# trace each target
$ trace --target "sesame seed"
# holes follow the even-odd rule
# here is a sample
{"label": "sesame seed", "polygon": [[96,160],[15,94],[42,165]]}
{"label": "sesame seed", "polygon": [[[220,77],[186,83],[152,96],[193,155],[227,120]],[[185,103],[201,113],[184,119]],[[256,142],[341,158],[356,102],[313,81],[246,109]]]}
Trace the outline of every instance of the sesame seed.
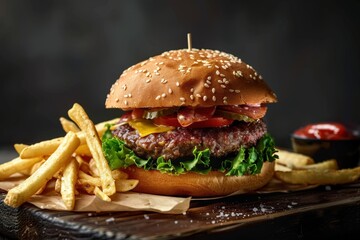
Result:
{"label": "sesame seed", "polygon": [[194,100],[194,97],[191,93],[190,98],[192,100]]}
{"label": "sesame seed", "polygon": [[148,83],[151,82],[151,79],[148,79],[144,82]]}
{"label": "sesame seed", "polygon": [[220,71],[218,70],[216,70],[216,75],[220,75]]}
{"label": "sesame seed", "polygon": [[216,89],[214,88],[212,88],[212,93],[215,93],[216,91]]}
{"label": "sesame seed", "polygon": [[127,85],[125,84],[122,86],[123,90],[126,90],[127,89]]}
{"label": "sesame seed", "polygon": [[166,93],[164,93],[160,96],[164,98],[167,96]]}
{"label": "sesame seed", "polygon": [[119,98],[115,98],[117,99],[114,101],[119,102]]}
{"label": "sesame seed", "polygon": [[173,92],[171,88],[169,88],[168,91],[169,94],[172,94]]}
{"label": "sesame seed", "polygon": [[159,95],[158,96],[157,95],[155,99],[158,100],[162,97]]}
{"label": "sesame seed", "polygon": [[215,103],[216,101],[216,96],[214,95],[213,94],[212,99]]}
{"label": "sesame seed", "polygon": [[196,97],[201,98],[201,95],[200,94],[196,94]]}
{"label": "sesame seed", "polygon": [[194,92],[194,88],[191,88],[190,91],[191,92],[193,93]]}
{"label": "sesame seed", "polygon": [[183,97],[178,98],[181,100],[179,101],[185,102],[186,99]]}
{"label": "sesame seed", "polygon": [[128,101],[126,99],[124,102],[125,105],[128,105]]}
{"label": "sesame seed", "polygon": [[226,85],[223,84],[219,85],[223,88],[226,88]]}
{"label": "sesame seed", "polygon": [[176,82],[176,86],[178,86],[179,88],[180,84],[179,82],[178,82]]}
{"label": "sesame seed", "polygon": [[235,90],[235,93],[240,93],[240,90]]}
{"label": "sesame seed", "polygon": [[229,89],[229,92],[233,93],[235,90],[233,89]]}
{"label": "sesame seed", "polygon": [[203,96],[203,101],[207,101],[207,96]]}
{"label": "sesame seed", "polygon": [[209,88],[210,86],[206,83],[204,83],[204,87]]}
{"label": "sesame seed", "polygon": [[208,76],[207,79],[208,80],[210,81],[211,80],[211,76]]}

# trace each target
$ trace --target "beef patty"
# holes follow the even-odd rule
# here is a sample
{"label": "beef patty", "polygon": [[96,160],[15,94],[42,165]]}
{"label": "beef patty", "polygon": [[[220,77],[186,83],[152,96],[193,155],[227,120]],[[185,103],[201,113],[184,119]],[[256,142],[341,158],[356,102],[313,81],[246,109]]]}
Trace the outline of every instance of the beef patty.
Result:
{"label": "beef patty", "polygon": [[259,119],[259,121],[248,123],[236,121],[230,126],[218,128],[177,128],[171,131],[151,134],[144,137],[140,137],[137,131],[127,124],[120,126],[112,133],[120,139],[140,157],[146,158],[150,157],[156,159],[162,155],[166,160],[171,159],[185,158],[193,156],[192,152],[195,146],[199,150],[204,150],[209,148],[211,153],[211,157],[218,158],[237,153],[238,153],[240,146],[249,147],[255,145],[258,139],[262,137],[267,131],[265,123]]}

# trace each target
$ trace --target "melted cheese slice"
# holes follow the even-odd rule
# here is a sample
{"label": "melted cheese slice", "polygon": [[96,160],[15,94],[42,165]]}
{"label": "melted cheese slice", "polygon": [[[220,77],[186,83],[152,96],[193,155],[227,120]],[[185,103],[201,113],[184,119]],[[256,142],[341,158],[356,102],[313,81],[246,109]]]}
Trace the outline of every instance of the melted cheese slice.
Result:
{"label": "melted cheese slice", "polygon": [[151,120],[143,119],[135,119],[137,120],[132,120],[128,121],[128,124],[133,128],[137,130],[141,138],[142,137],[149,135],[153,133],[157,133],[166,132],[174,129],[174,127],[161,125],[155,125]]}

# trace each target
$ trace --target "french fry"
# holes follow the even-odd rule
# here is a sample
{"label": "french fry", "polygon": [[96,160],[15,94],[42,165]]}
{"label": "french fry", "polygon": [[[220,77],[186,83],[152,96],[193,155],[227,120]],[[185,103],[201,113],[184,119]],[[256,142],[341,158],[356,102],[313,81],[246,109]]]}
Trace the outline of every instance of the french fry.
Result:
{"label": "french fry", "polygon": [[45,189],[46,189],[47,185],[48,182],[45,182],[38,190],[35,194],[35,195],[39,195],[42,194]]}
{"label": "french fry", "polygon": [[90,184],[78,179],[77,186],[78,189],[82,189],[83,190],[89,194],[94,194],[94,190],[96,186]]}
{"label": "french fry", "polygon": [[304,184],[308,185],[311,184],[318,185],[337,184],[341,184],[350,183],[356,181],[360,176],[360,167],[355,168],[335,170],[317,170],[313,169],[301,170],[294,170],[286,172],[278,171],[275,172],[275,177],[280,180],[286,183],[295,184]]}
{"label": "french fry", "polygon": [[[20,153],[20,157],[26,159],[24,158],[42,157],[40,156],[51,155],[55,151],[62,141],[63,137],[53,139],[44,141],[27,146],[23,147],[19,146],[18,147],[22,148]],[[76,132],[77,136],[80,141],[80,146],[76,152],[77,154],[91,156],[91,153],[87,147],[86,142],[85,133],[80,131],[81,132]],[[119,121],[119,117],[114,119],[110,120],[99,123],[94,126],[100,137],[103,135],[107,128],[106,127],[107,124],[114,124]]]}
{"label": "french fry", "polygon": [[126,179],[128,178],[128,174],[118,169],[114,169],[116,170],[112,170],[112,173],[113,179],[117,180],[120,179]]}
{"label": "french fry", "polygon": [[61,191],[61,178],[57,178],[55,182],[55,184],[54,188],[55,192],[60,193]]}
{"label": "french fry", "polygon": [[336,170],[338,169],[338,165],[336,160],[334,159],[331,159],[321,162],[307,165],[301,166],[295,169],[299,169],[320,170]]}
{"label": "french fry", "polygon": [[75,157],[79,164],[79,169],[85,173],[88,173],[86,174],[90,173],[90,168],[88,162],[85,161],[81,156],[77,155]]}
{"label": "french fry", "polygon": [[87,145],[85,144],[81,145],[76,149],[76,154],[82,156],[87,156],[91,157],[92,156],[90,151]]}
{"label": "french fry", "polygon": [[4,179],[10,176],[15,173],[24,171],[25,170],[31,169],[32,166],[42,160],[42,158],[36,158],[22,159],[19,157],[16,158],[8,162],[6,162],[0,165],[0,179]]}
{"label": "french fry", "polygon": [[28,146],[29,145],[23,144],[14,144],[14,148],[17,153],[20,154],[22,150]]}
{"label": "french fry", "polygon": [[79,165],[76,159],[72,157],[72,158],[69,164],[65,167],[61,181],[61,185],[60,190],[61,196],[65,205],[68,210],[73,210],[73,209],[75,205],[75,190],[76,192],[75,186],[77,179]]}
{"label": "french fry", "polygon": [[295,168],[296,168],[310,164],[314,164],[314,160],[310,157],[302,154],[297,153],[279,149],[276,150],[278,150],[276,154],[278,155],[278,159],[276,159],[276,163],[279,164],[286,166],[292,169]]}
{"label": "french fry", "polygon": [[63,140],[63,137],[59,137],[61,138],[57,138],[49,140],[42,141],[38,143],[33,144],[26,147],[21,151],[20,156],[23,159],[36,157],[40,157],[48,155],[51,155],[59,146]]}
{"label": "french fry", "polygon": [[102,184],[101,179],[98,177],[94,177],[83,172],[84,171],[79,171],[79,182],[82,184],[89,184],[91,185],[100,187]]}
{"label": "french fry", "polygon": [[135,188],[137,185],[139,181],[140,180],[134,179],[119,179],[115,181],[116,188],[117,192],[126,192],[131,190]]}
{"label": "french fry", "polygon": [[103,192],[104,191],[101,191],[99,187],[95,187],[94,192],[95,195],[104,201],[111,202],[111,200],[108,195]]}
{"label": "french fry", "polygon": [[42,159],[42,160],[36,163],[29,169],[30,171],[29,175],[32,175],[35,171],[36,173],[36,171],[45,161],[45,159]]}
{"label": "french fry", "polygon": [[64,131],[67,133],[67,132],[71,131],[75,132],[79,132],[80,130],[75,123],[63,117],[59,117],[61,118],[59,119]]}
{"label": "french fry", "polygon": [[17,186],[9,190],[4,200],[5,204],[6,204],[12,207],[17,207],[26,201],[42,187],[46,182],[50,180],[53,176],[61,167],[65,165],[70,161],[70,157],[78,146],[79,146],[80,142],[76,134],[72,132],[68,132],[64,138],[60,145],[52,155],[41,165],[37,171],[26,179]]}
{"label": "french fry", "polygon": [[282,172],[288,171],[292,171],[292,169],[286,166],[279,164],[275,164],[275,171],[284,171]]}
{"label": "french fry", "polygon": [[112,177],[110,168],[106,159],[102,151],[101,142],[98,134],[94,124],[89,118],[85,111],[79,104],[75,103],[71,109],[68,112],[69,117],[76,123],[85,134],[87,144],[94,159],[96,163],[97,168],[101,173],[100,177],[102,184],[102,192],[109,196],[113,195],[116,192],[115,181]]}
{"label": "french fry", "polygon": [[90,158],[89,164],[90,172],[92,176],[99,177],[99,172],[97,168],[95,160],[92,158],[91,160]]}

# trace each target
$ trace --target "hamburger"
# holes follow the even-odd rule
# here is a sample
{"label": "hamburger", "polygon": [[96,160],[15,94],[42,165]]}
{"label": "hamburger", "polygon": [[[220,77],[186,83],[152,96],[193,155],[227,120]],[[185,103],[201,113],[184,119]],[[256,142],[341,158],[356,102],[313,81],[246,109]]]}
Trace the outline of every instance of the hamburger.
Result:
{"label": "hamburger", "polygon": [[275,144],[267,129],[264,119],[267,109],[267,104],[277,102],[277,97],[260,75],[249,65],[233,55],[216,50],[202,49],[181,49],[168,51],[131,66],[123,72],[112,86],[105,102],[105,107],[123,110],[118,125],[109,127],[102,140],[103,150],[111,169],[123,169],[131,178],[138,179],[139,183],[134,191],[153,194],[179,196],[194,196],[198,197],[227,195],[237,191],[248,192],[261,188],[269,182],[274,172]]}

